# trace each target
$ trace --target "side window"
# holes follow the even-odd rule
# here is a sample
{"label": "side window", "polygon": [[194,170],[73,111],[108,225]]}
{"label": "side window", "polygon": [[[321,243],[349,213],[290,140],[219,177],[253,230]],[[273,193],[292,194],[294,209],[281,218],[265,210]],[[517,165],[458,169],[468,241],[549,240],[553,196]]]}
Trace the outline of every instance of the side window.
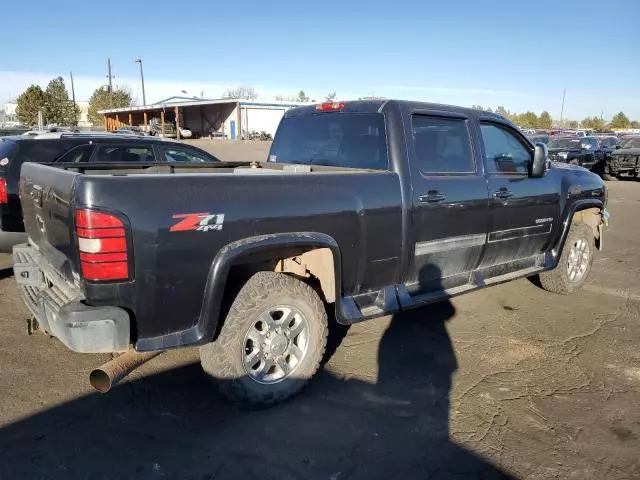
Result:
{"label": "side window", "polygon": [[529,168],[532,161],[532,153],[521,141],[518,137],[506,128],[491,124],[481,124],[481,131],[484,144],[486,169],[489,174],[528,174]]}
{"label": "side window", "polygon": [[107,145],[99,145],[96,154],[92,159],[92,163],[152,163],[155,161],[151,147],[137,146]]}
{"label": "side window", "polygon": [[416,115],[412,117],[412,133],[417,166],[421,173],[428,175],[452,173],[473,173],[475,169],[471,151],[469,134],[466,120],[461,119]]}
{"label": "side window", "polygon": [[192,163],[205,163],[218,162],[218,159],[203,152],[199,152],[190,148],[178,147],[164,147],[164,154],[161,159],[161,161],[171,163],[185,163],[183,162]]}
{"label": "side window", "polygon": [[57,159],[55,161],[58,163],[78,163],[87,162],[93,149],[93,145],[82,145],[77,147],[73,148]]}

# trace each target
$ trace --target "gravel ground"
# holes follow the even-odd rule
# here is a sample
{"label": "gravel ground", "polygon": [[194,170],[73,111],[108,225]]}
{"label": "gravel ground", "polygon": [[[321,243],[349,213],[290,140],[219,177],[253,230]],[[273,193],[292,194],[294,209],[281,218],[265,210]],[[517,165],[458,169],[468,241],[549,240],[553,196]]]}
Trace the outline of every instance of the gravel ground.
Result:
{"label": "gravel ground", "polygon": [[38,478],[87,479],[105,478],[274,479],[327,479],[450,478],[607,479],[640,478],[640,183],[615,181],[610,184],[611,226],[606,233],[603,252],[597,255],[589,282],[580,292],[568,297],[545,293],[526,279],[487,289],[434,306],[357,325],[333,339],[334,350],[324,370],[303,394],[280,407],[258,412],[244,412],[227,403],[202,376],[194,349],[169,352],[145,365],[109,394],[94,394],[88,385],[88,371],[109,357],[75,354],[43,335],[26,336],[26,311],[17,295],[7,254],[0,257],[0,479]]}

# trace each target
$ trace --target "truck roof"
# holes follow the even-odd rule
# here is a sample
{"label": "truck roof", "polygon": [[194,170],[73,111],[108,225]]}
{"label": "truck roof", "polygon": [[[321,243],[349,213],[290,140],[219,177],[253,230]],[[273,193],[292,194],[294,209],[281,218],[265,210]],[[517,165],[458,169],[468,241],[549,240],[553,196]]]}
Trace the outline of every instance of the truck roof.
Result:
{"label": "truck roof", "polygon": [[[330,103],[343,104],[341,111],[356,113],[371,113],[382,112],[386,109],[395,106],[400,106],[404,109],[419,110],[435,110],[447,112],[463,114],[471,117],[482,116],[511,123],[507,119],[500,115],[495,113],[469,108],[450,105],[426,102],[406,100],[386,99],[371,99],[369,100],[355,100],[339,102],[327,102]],[[318,112],[317,107],[323,103],[310,105],[293,108],[289,110],[285,113],[285,117],[290,117],[314,114]]]}

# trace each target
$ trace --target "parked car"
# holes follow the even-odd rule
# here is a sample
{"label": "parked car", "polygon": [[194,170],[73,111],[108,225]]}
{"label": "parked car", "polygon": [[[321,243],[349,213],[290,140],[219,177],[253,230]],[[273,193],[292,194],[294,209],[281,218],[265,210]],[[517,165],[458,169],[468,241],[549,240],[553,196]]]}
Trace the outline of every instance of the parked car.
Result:
{"label": "parked car", "polygon": [[105,392],[122,376],[157,353],[170,348],[199,345],[203,369],[229,398],[250,406],[269,406],[298,393],[318,369],[327,343],[329,308],[346,325],[420,306],[516,278],[538,275],[542,288],[565,295],[579,289],[589,274],[595,251],[601,244],[608,195],[603,180],[582,168],[548,162],[545,145],[532,145],[512,123],[495,113],[418,102],[371,100],[329,103],[295,108],[284,113],[266,163],[213,164],[207,174],[197,175],[189,168],[166,175],[119,174],[121,166],[92,171],[90,175],[30,162],[23,166],[20,185],[29,243],[14,247],[14,273],[38,326],[77,352],[125,352],[91,374],[92,385]]}
{"label": "parked car", "polygon": [[610,158],[606,161],[604,169],[605,180],[613,180],[624,177],[640,178],[640,136],[629,136],[622,137],[611,154]]}
{"label": "parked car", "polygon": [[549,156],[549,160],[577,165],[601,174],[604,164],[604,152],[596,138],[592,137],[575,137],[554,137],[548,142]]}
{"label": "parked car", "polygon": [[545,145],[548,144],[549,140],[549,135],[545,134],[536,134],[534,135],[528,135],[529,140],[534,144],[539,143],[544,143]]}
{"label": "parked car", "polygon": [[597,139],[604,154],[604,158],[605,162],[609,160],[613,151],[614,151],[617,144],[619,140],[615,135],[593,135]]}
{"label": "parked car", "polygon": [[142,136],[147,135],[147,133],[138,127],[134,126],[129,126],[131,127],[122,127],[114,131],[113,133],[117,134],[134,135]]}
{"label": "parked car", "polygon": [[87,166],[99,165],[103,168],[130,167],[135,172],[152,167],[159,163],[182,164],[186,163],[207,164],[220,161],[217,158],[198,148],[173,141],[150,137],[130,136],[125,137],[106,133],[95,133],[87,134],[42,132],[36,135],[25,136],[3,137],[0,142],[0,252],[10,252],[13,245],[26,240],[22,218],[21,204],[18,195],[18,185],[21,166],[26,162],[49,163],[55,165],[72,166],[79,170]]}

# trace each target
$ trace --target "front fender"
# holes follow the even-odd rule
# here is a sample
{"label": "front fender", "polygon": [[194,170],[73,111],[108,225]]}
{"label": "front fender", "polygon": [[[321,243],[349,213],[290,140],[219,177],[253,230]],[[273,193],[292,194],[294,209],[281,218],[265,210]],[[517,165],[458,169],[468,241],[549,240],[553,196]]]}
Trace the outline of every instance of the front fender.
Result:
{"label": "front fender", "polygon": [[559,235],[555,240],[553,244],[554,246],[550,252],[548,252],[548,257],[545,263],[546,268],[555,268],[557,265],[569,232],[570,227],[575,213],[584,210],[591,208],[596,208],[600,209],[603,215],[606,214],[604,203],[599,199],[591,198],[593,199],[580,199],[568,204],[567,205],[563,214],[562,228]]}

